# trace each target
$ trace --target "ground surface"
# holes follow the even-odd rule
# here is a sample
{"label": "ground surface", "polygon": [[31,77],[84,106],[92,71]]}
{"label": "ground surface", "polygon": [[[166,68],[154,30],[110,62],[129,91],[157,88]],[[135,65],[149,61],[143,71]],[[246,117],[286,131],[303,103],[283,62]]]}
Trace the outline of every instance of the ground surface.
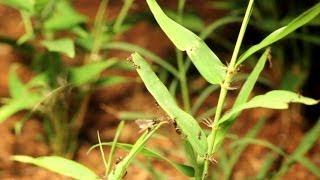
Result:
{"label": "ground surface", "polygon": [[[162,115],[164,114],[155,104],[154,100],[141,83],[128,83],[105,89],[100,89],[93,93],[90,104],[90,108],[86,117],[86,125],[82,130],[80,136],[80,146],[74,159],[90,168],[98,174],[103,174],[104,168],[101,158],[100,152],[96,149],[89,154],[87,152],[91,145],[97,143],[96,131],[99,130],[102,141],[112,141],[118,122],[117,118],[99,107],[104,104],[117,110],[134,111],[140,111]],[[54,173],[29,165],[14,162],[10,160],[10,155],[21,154],[39,156],[50,154],[50,149],[41,139],[43,131],[40,119],[32,119],[26,122],[21,135],[14,135],[14,123],[24,115],[20,112],[0,125],[0,179],[44,179],[68,179]],[[304,123],[304,118],[299,115],[299,106],[293,106],[289,109],[281,112],[260,109],[247,111],[242,115],[232,128],[231,132],[241,137],[263,116],[269,117],[266,124],[257,137],[266,140],[282,148],[288,153],[292,152],[303,136],[308,126]],[[125,34],[116,38],[116,40],[131,42],[146,48],[163,57],[174,57],[171,43],[167,40],[161,30],[147,22],[140,22]],[[160,131],[158,136],[149,142],[148,146],[161,150],[166,156],[180,162],[185,162],[182,145],[182,138],[174,132],[174,127],[166,124]],[[233,179],[243,179],[256,173],[261,166],[262,157],[269,151],[265,148],[257,145],[250,145],[242,155],[233,172]],[[188,179],[164,162],[140,157],[129,169],[125,179],[154,179],[146,169],[146,161],[158,171],[165,174],[171,179]],[[8,96],[7,81],[8,70],[10,65],[15,62],[27,64],[29,60],[20,54],[15,54],[9,46],[0,44],[0,96]],[[18,38],[24,31],[19,14],[14,10],[0,5],[0,35]],[[92,19],[95,15],[99,1],[78,0],[73,3],[79,11]],[[300,165],[294,165],[283,179],[315,179],[317,178]],[[129,121],[126,125],[120,140],[122,142],[132,143],[139,135],[139,130],[135,123]],[[320,158],[317,154],[320,150],[319,141],[308,154],[311,161],[320,166]],[[219,17],[207,9],[201,9],[200,3],[193,5],[208,21]],[[108,12],[111,19],[119,10],[121,3],[111,2]],[[20,71],[24,80],[28,80],[33,74],[25,65]],[[217,93],[209,97],[204,108],[214,106],[218,95]],[[147,8],[144,1],[138,1],[132,11],[139,11]],[[111,55],[126,59],[130,53],[113,51]],[[128,76],[136,77],[136,72],[119,72],[109,71],[105,74],[122,73]],[[231,95],[227,101],[228,108],[234,99],[235,91]],[[126,152],[117,152],[117,157],[124,156]],[[266,91],[262,88],[256,91],[257,94]],[[227,153],[232,153],[232,149],[226,147]],[[105,153],[108,154],[109,149],[105,148]],[[168,6],[174,6],[171,2]],[[145,165],[141,169],[141,163]],[[278,161],[281,163],[281,156]]]}

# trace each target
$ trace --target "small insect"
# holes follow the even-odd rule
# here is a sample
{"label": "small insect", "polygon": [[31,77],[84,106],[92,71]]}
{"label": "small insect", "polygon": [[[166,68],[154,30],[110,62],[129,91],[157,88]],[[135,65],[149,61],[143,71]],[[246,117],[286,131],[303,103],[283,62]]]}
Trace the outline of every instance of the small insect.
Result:
{"label": "small insect", "polygon": [[116,165],[120,163],[123,159],[124,158],[120,156],[120,157],[117,158],[115,162]]}
{"label": "small insect", "polygon": [[132,56],[129,56],[126,60],[130,63],[132,63],[132,67],[136,69],[140,69],[140,66],[135,64],[132,59]]}
{"label": "small insect", "polygon": [[201,131],[199,131],[198,136],[198,140],[201,140]]}
{"label": "small insect", "polygon": [[129,62],[134,62],[132,60],[132,56],[129,56],[126,60]]}
{"label": "small insect", "polygon": [[184,134],[182,138],[185,139],[189,138],[188,137],[188,136]]}
{"label": "small insect", "polygon": [[152,130],[155,125],[161,122],[169,122],[169,121],[168,117],[157,117],[159,118],[147,119],[139,119],[135,120],[136,124],[138,125],[141,130],[138,132],[140,133],[146,130],[148,131],[148,132]]}
{"label": "small insect", "polygon": [[121,177],[124,178],[128,173],[128,171],[126,171],[124,175]]}
{"label": "small insect", "polygon": [[182,131],[181,130],[178,126],[175,119],[176,119],[175,117],[173,120],[172,118],[172,123],[175,129],[175,132],[179,135],[181,135]]}
{"label": "small insect", "polygon": [[161,108],[160,107],[159,103],[156,101],[155,102],[157,109]]}
{"label": "small insect", "polygon": [[[115,172],[116,167],[123,159],[123,157],[121,156],[116,159],[112,169],[113,175]],[[103,178],[102,180],[104,180]]]}
{"label": "small insect", "polygon": [[135,120],[135,123],[139,126],[140,130],[139,133],[140,133],[146,130],[149,131],[151,131],[154,126],[155,125],[160,122],[157,118],[153,118],[155,119],[139,119]]}
{"label": "small insect", "polygon": [[133,63],[133,68],[138,69],[140,69],[140,66]]}

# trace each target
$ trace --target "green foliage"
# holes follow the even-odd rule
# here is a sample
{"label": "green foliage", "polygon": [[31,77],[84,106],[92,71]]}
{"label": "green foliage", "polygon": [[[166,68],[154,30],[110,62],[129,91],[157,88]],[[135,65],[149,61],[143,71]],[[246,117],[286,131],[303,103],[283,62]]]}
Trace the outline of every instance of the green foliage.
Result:
{"label": "green foliage", "polygon": [[33,158],[29,156],[17,155],[12,157],[13,160],[25,163],[33,164],[35,165],[49,170],[72,178],[82,180],[93,180],[97,178],[96,174],[91,170],[84,166],[78,163],[71,160],[67,159],[57,156],[44,156],[36,158]]}
{"label": "green foliage", "polygon": [[225,75],[225,68],[221,61],[199,37],[187,29],[177,23],[165,15],[155,0],[147,0],[150,9],[154,15],[157,21],[162,29],[179,50],[186,51],[188,55],[203,77],[209,82],[213,84],[218,84],[222,82]]}
{"label": "green foliage", "polygon": [[128,155],[122,159],[110,173],[109,172],[108,179],[120,179],[124,176],[126,172],[128,167],[133,160],[141,151],[147,142],[152,136],[156,131],[159,128],[166,122],[161,122],[159,123],[154,125],[150,131],[148,130],[143,133],[135,143],[132,147]]}
{"label": "green foliage", "polygon": [[69,71],[69,79],[70,83],[76,86],[78,86],[94,82],[94,80],[98,78],[101,72],[118,62],[111,59],[110,59],[106,61],[102,61],[91,63],[87,65],[78,67],[70,68]]}
{"label": "green foliage", "polygon": [[9,84],[10,96],[14,99],[25,98],[28,93],[27,89],[21,81],[16,72],[17,68],[17,66],[12,66],[9,73]]}
{"label": "green foliage", "polygon": [[240,56],[236,64],[240,64],[244,61],[251,55],[261,49],[268,46],[273,43],[278,41],[282,39],[300,27],[311,21],[313,19],[320,13],[320,3],[318,3],[308,10],[306,11],[288,24],[288,25],[278,29],[272,33],[263,40],[258,44],[250,48]]}
{"label": "green foliage", "polygon": [[264,95],[260,95],[256,96],[247,102],[238,106],[235,107],[219,120],[219,123],[223,123],[235,114],[244,110],[244,109],[255,108],[259,107],[273,109],[287,109],[289,103],[300,103],[308,105],[314,105],[318,103],[318,101],[313,99],[302,96],[296,93],[291,92],[282,90],[273,90],[275,91],[270,91]]}
{"label": "green foliage", "polygon": [[[98,135],[99,143],[91,148],[100,147],[103,161],[106,169],[104,178],[112,179],[121,179],[134,159],[138,154],[166,161],[183,174],[198,180],[207,178],[210,162],[215,162],[213,157],[216,152],[221,155],[219,167],[225,175],[226,180],[231,177],[232,171],[241,154],[248,145],[252,143],[264,146],[283,156],[288,156],[280,170],[273,178],[277,178],[283,175],[294,162],[299,162],[319,177],[319,168],[303,156],[312,146],[319,136],[319,122],[313,129],[308,132],[293,155],[288,155],[273,144],[255,138],[263,126],[265,120],[261,120],[244,137],[231,144],[235,152],[229,156],[223,151],[217,152],[220,146],[227,135],[228,131],[240,113],[244,110],[252,108],[287,109],[290,103],[297,103],[309,105],[316,105],[319,101],[289,91],[279,90],[273,90],[261,95],[248,99],[270,55],[270,48],[266,48],[286,37],[318,16],[320,12],[320,2],[283,27],[274,31],[258,44],[249,48],[238,58],[240,48],[253,8],[254,0],[250,0],[242,24],[230,63],[225,66],[217,56],[207,45],[203,40],[208,37],[218,28],[230,23],[239,22],[242,18],[235,16],[226,17],[209,25],[205,28],[201,19],[195,16],[183,15],[185,0],[179,0],[177,13],[162,10],[155,0],[147,0],[147,4],[160,27],[176,47],[178,69],[153,53],[136,45],[124,42],[110,42],[113,36],[127,30],[131,25],[126,23],[126,16],[134,0],[126,0],[117,18],[111,22],[105,22],[104,17],[108,0],[101,1],[94,23],[93,30],[89,31],[82,26],[86,22],[86,18],[75,10],[67,0],[51,1],[33,1],[9,0],[0,2],[19,10],[27,33],[15,42],[26,47],[27,43],[39,38],[44,52],[32,55],[32,67],[37,74],[27,84],[21,81],[16,72],[18,66],[13,66],[9,74],[10,97],[0,109],[0,123],[15,113],[24,110],[28,110],[30,115],[36,114],[42,117],[48,140],[55,154],[71,157],[77,146],[77,137],[83,122],[85,113],[90,101],[90,96],[94,89],[103,86],[109,86],[129,80],[120,76],[101,76],[102,72],[108,68],[115,67],[129,70],[115,58],[106,59],[109,48],[137,53],[131,54],[130,61],[137,71],[145,86],[160,106],[168,115],[167,119],[158,122],[154,115],[143,114],[148,118],[153,117],[152,123],[133,145],[118,142],[119,138],[124,126],[124,120],[141,117],[141,113],[129,112],[111,112],[121,120],[113,142],[109,143],[101,143]],[[185,149],[191,165],[186,165],[175,162],[156,152],[145,147],[147,143],[161,126],[169,122],[175,124],[181,130],[185,143]],[[76,179],[98,179],[97,175],[85,166],[70,160],[56,156],[47,156],[35,158],[27,156],[14,156],[13,160],[25,163],[29,163]],[[242,63],[255,53],[265,48],[264,52],[245,81],[231,109],[222,114],[229,90],[235,89],[231,85],[237,78],[238,69]],[[212,85],[204,89],[191,107],[187,77],[187,72],[192,62],[203,78]],[[207,135],[194,116],[207,97],[218,88],[220,93],[217,105],[200,116],[215,114],[213,121],[207,117],[205,123],[211,130]],[[176,79],[173,80],[169,90],[140,54],[150,59],[167,71],[161,79],[166,79],[170,72]],[[76,58],[75,50],[78,46],[85,54],[82,65],[78,67],[64,65],[62,60],[64,55],[72,59]],[[128,150],[129,154],[111,168],[114,155],[116,148]],[[265,165],[256,177],[265,178],[274,160],[274,156],[267,156]],[[173,95],[180,84],[184,109],[180,108]],[[111,146],[111,151],[107,162],[103,153],[102,145]],[[199,37],[185,26],[200,32]],[[74,37],[62,35],[61,31],[69,33]],[[181,51],[185,51],[189,59],[185,59]]]}
{"label": "green foliage", "polygon": [[[15,66],[10,70],[9,79],[9,88],[11,99],[4,101],[4,105],[0,109],[0,123],[17,112],[28,109],[29,113],[18,123],[18,127],[22,127],[24,121],[35,115],[42,118],[44,127],[47,136],[45,138],[52,149],[54,154],[66,157],[72,157],[77,147],[77,137],[83,122],[91,94],[95,88],[99,88],[105,86],[109,86],[127,81],[126,78],[118,76],[108,77],[101,76],[102,71],[113,66],[119,68],[124,68],[116,59],[106,59],[106,53],[100,53],[100,40],[109,40],[102,37],[115,35],[113,33],[104,30],[104,15],[106,4],[100,8],[92,32],[80,27],[87,19],[73,8],[68,0],[50,1],[45,0],[39,1],[26,1],[12,0],[3,2],[19,10],[27,33],[14,42],[3,39],[6,43],[23,48],[31,46],[33,50],[37,49],[31,45],[40,42],[40,48],[45,49],[39,53],[33,53],[39,51],[24,51],[29,54],[32,60],[31,66],[36,74],[28,83],[22,83],[17,75]],[[65,66],[63,59],[64,54],[72,59],[75,59],[75,50],[79,44],[75,44],[73,39],[79,39],[90,36],[93,44],[84,51],[86,54],[81,62],[85,62],[80,67]],[[122,18],[125,18],[127,10],[123,12]],[[64,31],[69,33],[60,33],[60,31]],[[73,35],[72,39],[69,34]],[[126,6],[130,7],[130,3]]]}
{"label": "green foliage", "polygon": [[134,64],[137,68],[137,72],[138,72],[145,85],[150,93],[151,93],[158,103],[177,124],[195,150],[199,155],[204,156],[206,152],[207,146],[207,142],[204,133],[194,118],[187,113],[180,109],[175,101],[172,97],[170,93],[165,86],[155,74],[147,63],[139,54],[136,53],[131,56]]}
{"label": "green foliage", "polygon": [[65,54],[71,58],[74,58],[75,54],[75,50],[74,43],[71,39],[67,38],[63,38],[63,39],[52,40],[48,40],[42,41],[42,43],[49,51],[54,52],[64,53]]}
{"label": "green foliage", "polygon": [[56,1],[53,14],[45,21],[43,25],[45,30],[52,31],[67,30],[77,26],[78,25],[85,22],[86,18],[82,15],[77,12],[73,9],[68,1],[62,0]]}
{"label": "green foliage", "polygon": [[34,1],[32,0],[1,0],[0,3],[3,3],[10,6],[20,10],[30,11],[29,12],[33,11],[34,7]]}
{"label": "green foliage", "polygon": [[[207,123],[212,129],[211,133],[208,137],[208,148],[201,150],[195,148],[204,148],[204,146],[198,146],[193,139],[188,139],[198,156],[203,158],[203,162],[197,161],[201,164],[194,164],[194,167],[203,167],[202,175],[197,174],[195,179],[206,178],[208,171],[208,162],[213,154],[217,149],[225,137],[226,133],[233,123],[236,117],[242,110],[250,108],[260,107],[276,109],[284,109],[288,108],[288,103],[292,102],[313,105],[319,103],[316,100],[304,97],[293,92],[277,90],[271,91],[263,95],[257,96],[246,102],[248,97],[262,70],[269,54],[271,50],[267,50],[261,58],[255,69],[249,77],[238,97],[233,108],[221,117],[222,108],[229,89],[232,89],[230,85],[236,73],[237,66],[243,62],[248,57],[259,50],[283,38],[292,32],[310,21],[320,13],[319,5],[314,6],[294,20],[286,26],[276,31],[267,37],[259,44],[250,48],[236,61],[240,47],[252,10],[253,1],[250,1],[246,12],[236,45],[231,61],[226,70],[226,74],[224,68],[218,57],[194,34],[166,16],[158,5],[155,0],[147,0],[149,7],[160,26],[177,48],[183,51],[187,51],[189,57],[200,73],[207,81],[213,84],[221,84],[221,89],[218,104],[216,111],[215,118],[212,124]],[[136,59],[141,59],[136,53],[132,57],[138,73],[143,80],[149,92],[153,95],[160,105],[170,116],[175,110],[177,114],[181,109],[171,107],[174,101],[169,92],[164,94],[166,88],[161,84],[159,79],[155,78],[150,78],[149,74],[152,74],[151,69],[140,62]],[[203,150],[207,152],[205,158],[202,154]],[[184,120],[187,124],[191,123]]]}
{"label": "green foliage", "polygon": [[[139,153],[144,156],[147,157],[154,158],[166,161],[167,162],[177,169],[179,171],[185,175],[190,177],[194,177],[194,170],[192,167],[178,163],[167,158],[152,150],[145,147],[143,147]],[[121,143],[116,143],[115,146],[117,147],[128,151],[132,149],[133,145],[129,144]],[[112,143],[102,143],[102,145],[106,146],[110,146],[114,144]],[[89,152],[94,148],[98,147],[100,145],[95,145],[90,148]]]}

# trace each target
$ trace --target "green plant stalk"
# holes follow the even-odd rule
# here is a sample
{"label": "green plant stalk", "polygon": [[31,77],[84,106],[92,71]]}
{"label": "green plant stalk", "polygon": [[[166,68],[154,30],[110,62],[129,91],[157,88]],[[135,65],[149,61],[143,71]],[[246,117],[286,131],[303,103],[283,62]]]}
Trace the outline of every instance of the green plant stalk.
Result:
{"label": "green plant stalk", "polygon": [[[99,133],[99,131],[97,131],[97,135],[99,144],[99,147],[102,158],[103,163],[105,167],[105,169],[108,169],[108,165],[104,155],[104,153],[101,141]],[[107,175],[107,174],[108,173],[104,174]]]}
{"label": "green plant stalk", "polygon": [[124,127],[125,123],[125,121],[123,120],[119,123],[116,134],[112,143],[111,149],[109,155],[107,166],[105,174],[107,176],[109,173],[111,169],[112,165],[112,161],[116,146],[117,143],[121,133]]}
{"label": "green plant stalk", "polygon": [[236,68],[237,68],[235,65],[236,61],[240,48],[246,29],[249,21],[253,6],[254,0],[250,0],[243,20],[234,50],[229,64],[227,69],[227,73],[225,79],[223,83],[221,83],[221,88],[218,103],[217,108],[212,126],[212,130],[210,135],[208,137],[208,146],[207,155],[209,156],[204,158],[204,164],[202,176],[202,179],[205,179],[208,173],[208,169],[210,161],[214,153],[213,147],[217,131],[219,130],[219,123],[218,123],[221,116],[225,100],[233,78],[236,72]]}
{"label": "green plant stalk", "polygon": [[124,20],[128,12],[128,11],[132,4],[134,0],[125,0],[124,4],[117,18],[113,27],[113,31],[116,32],[118,32],[119,31]]}
{"label": "green plant stalk", "polygon": [[122,179],[129,165],[132,161],[144,147],[144,146],[147,142],[152,136],[162,125],[166,123],[167,122],[161,122],[155,126],[150,132],[146,131],[140,137],[132,148],[127,156],[123,158],[123,160],[116,165],[114,170],[109,173],[108,178],[109,179]]}
{"label": "green plant stalk", "polygon": [[184,109],[186,112],[190,113],[191,111],[190,103],[189,94],[187,83],[185,67],[184,66],[182,52],[176,48],[176,53],[178,66],[179,74],[179,78],[181,89],[183,103]]}
{"label": "green plant stalk", "polygon": [[87,56],[85,60],[85,64],[98,59],[97,58],[99,51],[101,47],[101,37],[103,29],[103,19],[106,11],[107,3],[108,5],[108,0],[102,0],[99,6],[98,10],[94,23],[94,30],[93,28],[92,35],[94,40],[92,49],[89,56]]}
{"label": "green plant stalk", "polygon": [[[185,65],[183,61],[183,53],[179,50],[176,47],[175,49],[177,60],[179,74],[179,78],[181,89],[182,98],[183,102],[184,110],[189,113],[191,112],[190,101],[189,97],[189,93],[187,83],[186,72]],[[178,11],[177,22],[181,24],[182,21],[183,11],[185,4],[185,0],[179,0],[178,9]]]}

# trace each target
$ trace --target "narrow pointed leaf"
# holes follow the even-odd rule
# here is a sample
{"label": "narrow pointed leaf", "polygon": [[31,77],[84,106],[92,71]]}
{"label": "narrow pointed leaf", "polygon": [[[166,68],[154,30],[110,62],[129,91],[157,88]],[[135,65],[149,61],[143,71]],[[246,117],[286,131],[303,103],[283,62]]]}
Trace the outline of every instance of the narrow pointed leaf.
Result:
{"label": "narrow pointed leaf", "polygon": [[132,60],[136,67],[137,67],[137,71],[144,83],[146,87],[159,104],[170,117],[174,119],[183,133],[194,149],[199,155],[204,156],[207,150],[207,142],[206,137],[204,133],[200,127],[195,119],[189,114],[184,111],[178,106],[168,90],[153,71],[146,61],[138,54],[134,53],[132,56]]}
{"label": "narrow pointed leaf", "polygon": [[110,60],[105,61],[101,61],[94,63],[90,63],[90,64],[78,67],[71,68],[69,72],[70,79],[70,83],[71,83],[77,86],[80,85],[84,85],[82,84],[88,83],[93,80],[97,78],[100,73],[104,70],[110,67],[115,64],[116,64],[116,61],[110,59]]}
{"label": "narrow pointed leaf", "polygon": [[81,164],[71,160],[56,156],[46,156],[35,158],[29,156],[17,155],[13,156],[13,160],[18,161],[24,163],[29,163],[49,170],[60,174],[63,175],[71,177],[75,179],[84,180],[93,180],[98,179],[96,174],[91,170]]}
{"label": "narrow pointed leaf", "polygon": [[0,123],[4,121],[11,116],[16,113],[22,110],[29,109],[31,109],[37,103],[41,100],[41,97],[33,94],[34,95],[28,95],[28,97],[24,98],[14,99],[10,101],[6,104],[0,107]]}
{"label": "narrow pointed leaf", "polygon": [[[192,167],[182,164],[178,163],[167,158],[150,149],[143,147],[139,153],[147,157],[155,158],[166,161],[173,166],[179,171],[185,175],[190,177],[194,177],[194,170]],[[134,145],[122,143],[116,143],[116,146],[119,148],[127,150],[131,150],[133,146]],[[112,144],[112,142],[109,142],[105,143],[101,143],[101,145],[111,146]],[[94,148],[98,147],[100,145],[95,145],[91,147],[89,151],[90,151]]]}
{"label": "narrow pointed leaf", "polygon": [[22,97],[23,98],[27,96],[28,91],[26,87],[21,81],[16,72],[17,68],[18,67],[14,65],[11,69],[10,67],[9,76],[9,90],[10,94],[13,99],[17,99]]}
{"label": "narrow pointed leaf", "polygon": [[274,90],[262,95],[260,95],[256,96],[249,101],[234,108],[229,112],[221,118],[219,122],[220,124],[227,120],[232,116],[237,113],[240,112],[245,109],[261,107],[261,108],[278,109],[287,109],[290,102],[291,103],[301,103],[307,105],[314,105],[318,103],[318,101],[311,98],[305,97],[300,95],[293,92],[282,90]]}
{"label": "narrow pointed leaf", "polygon": [[273,32],[258,44],[253,46],[241,55],[237,61],[237,65],[241,64],[244,61],[250,56],[256,52],[267,46],[268,46],[273,43],[280,40],[294,31],[298,28],[304,25],[309,22],[317,16],[320,12],[320,3],[318,3],[308,10],[306,11],[296,18],[286,26],[280,28]]}
{"label": "narrow pointed leaf", "polygon": [[68,38],[61,38],[63,39],[49,40],[42,41],[42,43],[49,51],[63,53],[72,58],[75,56],[75,49],[73,40],[72,40]]}
{"label": "narrow pointed leaf", "polygon": [[67,30],[77,26],[78,25],[86,21],[86,17],[80,14],[72,8],[72,7],[68,1],[57,1],[55,9],[53,15],[48,19],[44,22],[44,28],[47,30],[55,31],[62,30]]}
{"label": "narrow pointed leaf", "polygon": [[2,3],[10,6],[17,9],[18,10],[25,10],[31,12],[33,11],[35,2],[34,0],[0,0],[0,3]]}
{"label": "narrow pointed leaf", "polygon": [[124,175],[130,164],[133,160],[141,151],[145,145],[152,136],[158,129],[162,125],[166,122],[160,122],[159,124],[155,125],[151,131],[145,131],[144,134],[139,137],[139,138],[132,147],[128,155],[121,160],[109,174],[108,177],[108,179],[121,179]]}
{"label": "narrow pointed leaf", "polygon": [[196,35],[192,32],[177,23],[171,19],[164,13],[155,0],[147,0],[148,5],[154,16],[156,20],[162,29],[178,49],[182,51],[186,51],[191,60],[196,67],[200,73],[206,80],[212,84],[218,84],[222,82],[225,76],[226,71],[224,66],[219,59],[201,39],[201,38]]}

